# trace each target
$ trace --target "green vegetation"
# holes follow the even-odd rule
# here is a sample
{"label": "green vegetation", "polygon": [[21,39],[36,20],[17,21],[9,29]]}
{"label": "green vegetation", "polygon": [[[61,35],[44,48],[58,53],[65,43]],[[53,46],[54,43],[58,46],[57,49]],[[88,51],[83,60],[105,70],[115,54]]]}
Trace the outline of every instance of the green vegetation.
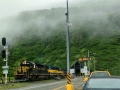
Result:
{"label": "green vegetation", "polygon": [[1,84],[0,86],[0,90],[7,90],[17,88],[24,87],[28,85],[28,83],[12,83],[5,85],[6,84]]}
{"label": "green vegetation", "polygon": [[[16,19],[11,20],[15,23],[10,23],[10,25],[14,25],[15,24],[14,28],[20,27],[21,33],[22,34],[18,34],[13,40],[14,42],[11,47],[10,52],[8,64],[10,66],[9,71],[9,76],[13,76],[14,75],[15,67],[20,65],[21,62],[25,60],[30,61],[38,62],[46,65],[50,65],[55,66],[66,69],[67,62],[66,61],[66,29],[64,11],[66,10],[63,8],[57,8],[55,9],[26,12],[22,12]],[[77,7],[78,8],[70,8],[70,20],[73,26],[71,27],[70,28],[70,63],[73,64],[73,62],[78,60],[81,57],[88,57],[87,55],[88,49],[90,52],[90,57],[92,58],[91,65],[91,71],[93,71],[94,70],[93,65],[93,61],[94,57],[93,53],[96,53],[96,69],[99,70],[106,70],[108,69],[111,74],[114,75],[120,75],[120,69],[119,71],[120,65],[120,54],[119,56],[120,50],[120,27],[119,29],[120,23],[120,13],[116,12],[111,12],[110,10],[101,11],[101,14],[98,14],[98,11],[95,10],[91,17],[91,12],[87,12],[87,11],[86,7],[83,13],[82,9]],[[5,63],[0,56],[0,66],[4,66],[6,64]],[[2,76],[2,68],[0,68],[1,72],[0,73]],[[15,20],[18,22],[14,22]]]}

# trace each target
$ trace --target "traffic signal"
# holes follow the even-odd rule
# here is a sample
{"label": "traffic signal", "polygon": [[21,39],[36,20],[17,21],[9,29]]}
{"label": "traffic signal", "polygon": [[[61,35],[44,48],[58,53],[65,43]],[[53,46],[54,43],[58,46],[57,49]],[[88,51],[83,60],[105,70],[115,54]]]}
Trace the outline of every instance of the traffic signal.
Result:
{"label": "traffic signal", "polygon": [[2,58],[6,58],[6,50],[2,50]]}
{"label": "traffic signal", "polygon": [[2,39],[2,45],[5,46],[6,44],[6,38],[4,36]]}

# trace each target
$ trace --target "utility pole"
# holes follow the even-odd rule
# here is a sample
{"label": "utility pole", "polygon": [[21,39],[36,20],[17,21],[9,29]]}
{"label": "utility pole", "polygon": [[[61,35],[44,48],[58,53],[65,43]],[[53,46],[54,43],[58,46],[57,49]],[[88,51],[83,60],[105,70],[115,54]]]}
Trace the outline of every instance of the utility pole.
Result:
{"label": "utility pole", "polygon": [[71,25],[69,21],[69,15],[68,4],[68,0],[66,0],[67,8],[67,10],[65,14],[66,16],[66,44],[67,50],[66,48],[67,54],[67,81],[66,90],[74,90],[73,87],[72,83],[71,82],[70,68],[70,58],[69,45],[69,28]]}
{"label": "utility pole", "polygon": [[68,0],[67,0],[66,4],[67,2],[67,12],[65,13],[66,17],[66,41],[67,53],[67,73],[70,73],[70,58],[69,54],[70,56],[69,47],[69,15],[68,4]]}

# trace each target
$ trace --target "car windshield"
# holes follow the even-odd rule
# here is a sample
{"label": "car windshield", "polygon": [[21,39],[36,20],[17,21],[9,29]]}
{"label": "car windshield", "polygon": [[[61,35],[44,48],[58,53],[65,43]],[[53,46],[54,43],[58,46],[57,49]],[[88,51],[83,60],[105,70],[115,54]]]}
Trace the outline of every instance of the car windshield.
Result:
{"label": "car windshield", "polygon": [[94,72],[91,77],[97,77],[101,76],[101,77],[105,76],[109,76],[107,72]]}
{"label": "car windshield", "polygon": [[94,79],[89,79],[89,80],[86,85],[88,89],[89,88],[104,88],[109,89],[110,88],[114,88],[118,89],[119,88],[120,90],[120,78],[92,78]]}

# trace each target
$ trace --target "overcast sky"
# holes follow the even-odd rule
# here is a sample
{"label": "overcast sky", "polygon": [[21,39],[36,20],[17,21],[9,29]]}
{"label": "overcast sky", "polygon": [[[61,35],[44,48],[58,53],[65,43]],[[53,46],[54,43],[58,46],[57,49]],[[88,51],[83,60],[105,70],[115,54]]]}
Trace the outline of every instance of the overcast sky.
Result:
{"label": "overcast sky", "polygon": [[[19,14],[19,12],[24,11],[33,10],[48,9],[54,7],[66,7],[66,0],[0,0],[0,18],[6,17],[7,16],[11,16]],[[68,0],[69,4],[70,5],[71,5],[78,2],[78,1],[81,2],[79,1],[84,1],[86,0]]]}

